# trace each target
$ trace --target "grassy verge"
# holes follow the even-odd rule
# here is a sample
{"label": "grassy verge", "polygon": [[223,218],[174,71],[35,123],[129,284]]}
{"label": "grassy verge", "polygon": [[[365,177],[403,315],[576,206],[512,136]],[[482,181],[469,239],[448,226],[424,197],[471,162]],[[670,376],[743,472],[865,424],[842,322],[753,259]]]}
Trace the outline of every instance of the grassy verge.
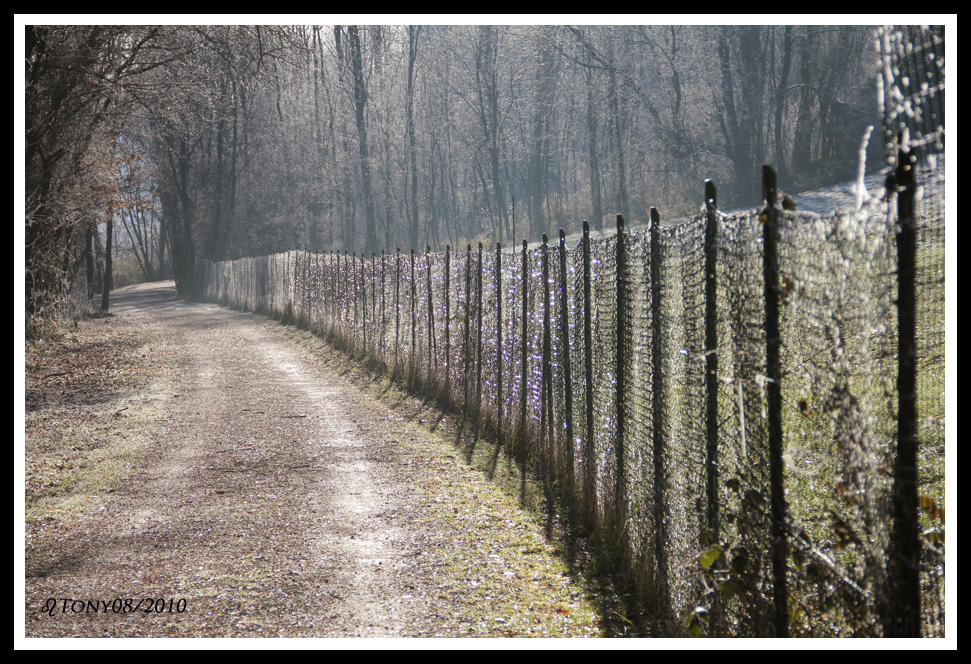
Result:
{"label": "grassy verge", "polygon": [[109,317],[80,321],[76,327],[62,327],[43,340],[28,340],[25,350],[25,539],[27,566],[44,556],[47,543],[74,526],[80,516],[103,508],[116,488],[136,469],[161,413],[154,403],[172,371],[164,362],[164,345],[155,333],[133,327],[119,319]]}
{"label": "grassy verge", "polygon": [[430,560],[438,582],[438,598],[462,609],[454,616],[442,616],[439,636],[546,637],[650,636],[650,631],[625,597],[618,594],[603,573],[604,562],[558,513],[536,479],[499,450],[496,441],[482,435],[458,414],[441,412],[430,400],[411,394],[380,371],[372,370],[350,355],[337,351],[309,332],[282,326],[279,333],[311,350],[329,369],[351,379],[378,416],[392,420],[394,435],[388,440],[399,448],[407,463],[418,469],[421,480],[412,488],[423,519],[429,523],[429,530],[446,528],[447,545]]}

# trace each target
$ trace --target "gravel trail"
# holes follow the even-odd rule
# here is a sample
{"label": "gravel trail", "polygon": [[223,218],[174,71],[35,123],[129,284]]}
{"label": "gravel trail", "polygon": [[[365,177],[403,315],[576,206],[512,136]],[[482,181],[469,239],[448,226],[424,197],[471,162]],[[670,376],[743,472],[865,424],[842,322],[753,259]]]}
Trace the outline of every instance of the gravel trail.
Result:
{"label": "gravel trail", "polygon": [[413,509],[408,465],[397,463],[396,449],[386,442],[387,421],[359,405],[340,377],[321,369],[311,354],[271,333],[272,322],[209,305],[181,302],[172,289],[153,284],[125,291],[113,303],[114,316],[130,317],[133,323],[164,328],[171,339],[179,379],[171,394],[163,395],[165,414],[142,469],[68,535],[55,541],[47,558],[28,562],[26,588],[26,636],[305,636],[328,637],[430,636],[444,607],[436,600],[428,567],[422,564],[429,536]]}

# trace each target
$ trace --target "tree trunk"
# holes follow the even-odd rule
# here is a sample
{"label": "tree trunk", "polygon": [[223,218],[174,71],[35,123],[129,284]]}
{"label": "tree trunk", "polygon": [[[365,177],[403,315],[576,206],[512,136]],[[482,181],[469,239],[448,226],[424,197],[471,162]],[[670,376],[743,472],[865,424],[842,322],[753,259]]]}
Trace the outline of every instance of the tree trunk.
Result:
{"label": "tree trunk", "polygon": [[90,305],[94,292],[94,269],[93,246],[93,232],[89,225],[85,230],[84,251],[84,256],[86,271],[86,287],[87,301]]}
{"label": "tree trunk", "polygon": [[628,202],[628,195],[626,185],[626,168],[623,144],[622,118],[620,112],[613,45],[611,45],[608,67],[609,83],[609,103],[611,108],[614,137],[617,148],[618,182],[618,213],[629,219]]}
{"label": "tree trunk", "polygon": [[422,28],[413,26],[408,26],[409,48],[406,117],[410,159],[411,178],[410,187],[410,211],[409,240],[410,248],[418,248],[418,194],[416,144],[413,113],[414,99],[414,70],[417,57],[418,38]]}
{"label": "tree trunk", "polygon": [[731,46],[729,36],[733,28],[726,26],[719,29],[717,46],[721,75],[721,87],[724,110],[720,118],[721,129],[726,143],[726,154],[732,165],[735,176],[736,188],[736,198],[731,200],[751,200],[755,188],[755,177],[752,172],[752,166],[743,132],[744,132],[736,107],[734,91],[734,81],[731,62]]}
{"label": "tree trunk", "polygon": [[810,28],[805,28],[800,51],[800,80],[801,88],[793,147],[791,169],[794,174],[806,174],[810,172],[813,160],[812,141],[814,122],[813,117],[815,110],[815,95],[812,84],[812,66],[815,55],[814,42],[815,38]]}
{"label": "tree trunk", "polygon": [[786,151],[783,144],[783,124],[789,77],[791,68],[793,41],[792,36],[792,26],[785,26],[783,40],[783,58],[782,69],[776,95],[775,122],[774,130],[775,136],[774,145],[776,166],[778,173],[779,182],[786,185],[790,183],[789,171],[785,159]]}
{"label": "tree trunk", "polygon": [[347,31],[348,43],[351,59],[352,74],[354,81],[354,92],[357,128],[359,137],[359,149],[361,161],[362,183],[365,202],[366,228],[365,255],[377,251],[376,214],[372,186],[372,176],[369,155],[366,119],[367,93],[363,69],[363,54],[357,26],[348,26]]}
{"label": "tree trunk", "polygon": [[105,265],[103,281],[101,312],[109,312],[109,294],[113,287],[112,264],[113,226],[112,213],[110,210],[107,216],[106,226]]}
{"label": "tree trunk", "polygon": [[600,169],[598,157],[597,140],[597,128],[596,113],[593,96],[592,72],[588,69],[584,69],[587,85],[587,98],[586,119],[588,134],[589,162],[589,170],[592,212],[592,225],[598,231],[603,231],[603,209],[601,195]]}
{"label": "tree trunk", "polygon": [[534,104],[535,108],[530,164],[528,173],[531,237],[532,241],[538,241],[547,230],[544,212],[544,200],[546,196],[546,177],[549,160],[549,120],[555,92],[553,85],[555,78],[555,63],[551,50],[540,43],[536,62],[537,70],[536,96]]}
{"label": "tree trunk", "polygon": [[503,233],[509,234],[509,226],[504,192],[501,179],[500,158],[499,98],[497,64],[498,54],[498,33],[493,26],[480,26],[480,39],[477,51],[476,66],[477,85],[480,97],[480,119],[482,123],[490,162],[490,174],[492,186],[492,197],[500,224],[500,242],[503,238]]}

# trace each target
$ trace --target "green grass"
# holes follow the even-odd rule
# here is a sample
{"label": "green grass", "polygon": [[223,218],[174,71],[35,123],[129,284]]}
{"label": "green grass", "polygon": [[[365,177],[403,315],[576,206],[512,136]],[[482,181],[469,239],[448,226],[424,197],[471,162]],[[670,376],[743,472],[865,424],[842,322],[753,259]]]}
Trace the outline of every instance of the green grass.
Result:
{"label": "green grass", "polygon": [[168,384],[172,370],[163,363],[160,338],[127,327],[113,318],[81,322],[77,328],[62,328],[57,335],[30,344],[26,349],[28,410],[25,423],[25,523],[28,558],[41,552],[48,537],[75,523],[80,516],[103,507],[117,487],[137,469],[162,413],[156,402]]}
{"label": "green grass", "polygon": [[534,473],[498,449],[496,441],[462,419],[461,414],[441,411],[430,398],[417,396],[379,370],[343,353],[338,353],[310,333],[292,328],[280,328],[287,337],[311,349],[331,369],[351,379],[380,416],[394,418],[396,434],[388,441],[397,446],[405,462],[420,469],[421,480],[412,486],[422,519],[428,519],[429,528],[446,528],[450,547],[432,562],[438,583],[439,597],[461,605],[461,611],[440,627],[443,636],[534,637],[648,636],[650,631],[635,601],[616,592],[607,573],[618,569],[572,528]]}

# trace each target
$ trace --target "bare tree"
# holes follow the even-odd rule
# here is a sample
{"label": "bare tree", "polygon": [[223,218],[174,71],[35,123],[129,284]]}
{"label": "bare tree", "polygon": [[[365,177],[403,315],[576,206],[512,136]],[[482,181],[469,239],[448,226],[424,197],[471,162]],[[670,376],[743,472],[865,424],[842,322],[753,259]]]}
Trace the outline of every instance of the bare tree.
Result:
{"label": "bare tree", "polygon": [[368,94],[364,70],[362,45],[358,26],[349,26],[345,28],[338,27],[334,29],[337,36],[343,30],[347,40],[347,52],[346,56],[349,60],[353,79],[353,96],[358,137],[362,186],[366,218],[366,236],[364,250],[366,254],[377,251],[376,217],[372,184],[372,172],[368,142],[367,119],[366,115],[368,100]]}
{"label": "bare tree", "polygon": [[45,319],[63,301],[81,264],[89,261],[93,220],[107,206],[91,194],[99,188],[87,186],[101,167],[90,151],[97,136],[112,133],[112,127],[123,121],[130,109],[130,90],[149,72],[162,64],[166,56],[155,48],[159,31],[155,28],[127,28],[120,26],[25,26],[25,183],[26,187],[25,290],[29,334],[34,328],[32,321]]}

